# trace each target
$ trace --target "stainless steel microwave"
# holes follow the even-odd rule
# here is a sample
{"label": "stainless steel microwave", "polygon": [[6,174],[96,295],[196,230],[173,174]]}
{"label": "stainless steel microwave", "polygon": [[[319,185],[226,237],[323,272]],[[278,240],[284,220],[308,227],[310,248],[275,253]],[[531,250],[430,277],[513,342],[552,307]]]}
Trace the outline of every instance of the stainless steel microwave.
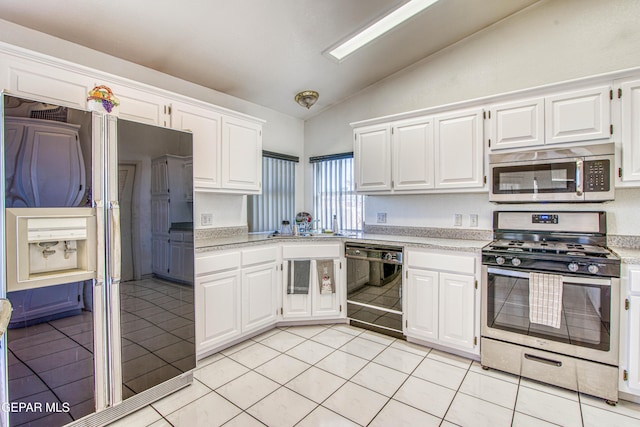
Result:
{"label": "stainless steel microwave", "polygon": [[490,175],[490,201],[500,203],[555,202],[601,202],[614,200],[614,159],[615,154],[614,143],[568,148],[544,149],[494,154],[489,155]]}

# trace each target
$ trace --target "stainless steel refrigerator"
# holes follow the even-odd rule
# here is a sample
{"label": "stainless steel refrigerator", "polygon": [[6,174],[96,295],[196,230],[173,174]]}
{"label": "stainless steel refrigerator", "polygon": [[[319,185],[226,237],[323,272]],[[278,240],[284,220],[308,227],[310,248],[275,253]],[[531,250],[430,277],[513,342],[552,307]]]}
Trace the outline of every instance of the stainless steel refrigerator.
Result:
{"label": "stainless steel refrigerator", "polygon": [[123,120],[98,112],[89,112],[6,94],[2,94],[2,199],[4,204],[0,232],[3,238],[0,296],[8,298],[13,306],[12,318],[1,342],[2,425],[61,425],[74,422],[80,425],[102,425],[191,383],[195,359],[194,331],[192,137],[190,133]]}

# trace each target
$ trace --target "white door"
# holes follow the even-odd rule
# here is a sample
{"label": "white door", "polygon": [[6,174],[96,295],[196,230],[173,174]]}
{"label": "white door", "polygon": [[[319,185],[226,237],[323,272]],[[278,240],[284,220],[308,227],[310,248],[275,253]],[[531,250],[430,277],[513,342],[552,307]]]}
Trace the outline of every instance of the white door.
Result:
{"label": "white door", "polygon": [[196,353],[207,347],[214,347],[218,344],[233,339],[241,334],[240,285],[241,276],[239,271],[209,275],[199,278],[196,282],[197,319],[196,326]]}
{"label": "white door", "polygon": [[454,345],[458,347],[470,349],[474,348],[474,321],[475,317],[474,290],[475,278],[470,276],[446,273],[440,273],[439,304],[439,340],[444,343]]}
{"label": "white door", "polygon": [[277,319],[277,309],[276,305],[277,297],[276,265],[272,264],[249,268],[244,269],[242,273],[242,332],[246,333],[275,323]]}
{"label": "white door", "polygon": [[393,189],[398,190],[415,190],[430,189],[434,187],[434,157],[433,134],[433,118],[420,118],[394,124],[392,137],[393,159]]}
{"label": "white door", "polygon": [[605,139],[610,139],[610,86],[603,86],[569,93],[545,97],[545,113],[546,143],[561,143]]}
{"label": "white door", "polygon": [[151,227],[152,233],[156,234],[160,233],[167,234],[171,225],[170,212],[170,206],[169,199],[165,197],[157,197],[151,199],[151,210],[152,214],[151,221]]}
{"label": "white door", "polygon": [[628,387],[636,393],[640,394],[640,296],[629,296],[630,306],[628,324],[628,340],[629,346],[627,366],[629,374],[628,383]]}
{"label": "white door", "polygon": [[620,329],[624,333],[626,325],[626,334],[621,335],[621,352],[625,348],[624,343],[626,342],[628,346],[626,354],[621,353],[621,370],[624,369],[628,371],[628,378],[626,386],[629,390],[624,390],[640,396],[640,266],[632,265],[623,265],[623,273],[626,273],[622,280],[623,288],[626,282],[629,303],[628,310],[622,310],[621,315],[622,321],[627,321]]}
{"label": "white door", "polygon": [[55,123],[43,124],[37,123],[26,127],[24,143],[20,150],[20,156],[21,160],[15,173],[15,179],[19,180],[20,187],[23,191],[22,195],[27,207],[75,207],[81,203],[86,190],[85,167],[84,158],[79,141],[78,126]]}
{"label": "white door", "polygon": [[640,181],[640,80],[625,82],[621,85],[621,123],[622,131],[621,135],[622,143],[622,182],[635,182]]}
{"label": "white door", "polygon": [[391,183],[391,130],[389,124],[384,124],[358,129],[355,130],[355,139],[354,156],[356,171],[356,191],[373,191],[389,190],[392,188]]}
{"label": "white door", "polygon": [[[292,260],[285,260],[283,263],[283,296],[282,315],[284,319],[291,319],[310,318],[312,311],[312,301],[310,292],[313,281],[311,279],[312,269],[310,266],[308,275],[304,274],[296,273],[296,268],[300,271],[300,266],[296,267],[297,264]],[[306,293],[301,290],[308,284],[309,287]],[[295,260],[298,261],[306,261],[310,263],[310,260]],[[294,283],[297,277],[298,284]]]}
{"label": "white door", "polygon": [[109,86],[119,100],[118,115],[119,118],[141,123],[159,126],[167,126],[168,116],[167,106],[164,102],[167,100],[150,92],[115,84]]}
{"label": "white door", "polygon": [[13,59],[9,59],[7,65],[9,69],[9,88],[12,94],[21,95],[31,99],[45,100],[54,104],[73,107],[84,110],[87,108],[87,93],[94,85],[92,79],[84,75],[71,72],[58,67],[47,66],[40,62],[30,64],[23,61],[13,63]]}
{"label": "white door", "polygon": [[483,133],[482,110],[476,109],[443,115],[435,117],[435,156],[436,188],[478,188],[483,186]]}
{"label": "white door", "polygon": [[407,295],[406,300],[407,307],[405,311],[407,318],[405,323],[406,327],[405,333],[409,336],[421,339],[432,340],[438,340],[438,335],[439,273],[434,271],[409,269],[406,289]]}
{"label": "white door", "polygon": [[221,115],[216,112],[202,108],[180,104],[172,104],[172,128],[177,129],[191,131],[193,135],[193,184],[196,190],[206,190],[219,189],[221,185],[221,147],[220,143],[221,135]]}
{"label": "white door", "polygon": [[322,277],[322,271],[318,276],[318,268],[317,259],[312,262],[312,278],[311,282],[313,298],[311,312],[314,318],[323,317],[330,317],[334,318],[340,316],[342,307],[341,306],[340,296],[342,292],[341,280],[342,274],[341,270],[342,264],[341,260],[333,260],[333,279],[335,282],[335,292],[331,293],[321,293],[321,284],[318,277]]}
{"label": "white door", "polygon": [[170,277],[179,280],[184,280],[183,257],[183,245],[181,233],[177,240],[174,240],[173,232],[171,236],[169,252],[169,268],[168,273]]}
{"label": "white door", "polygon": [[163,236],[161,237],[152,237],[152,257],[151,261],[152,265],[152,273],[167,277],[169,272],[169,263],[170,245],[168,236]]}
{"label": "white door", "polygon": [[234,118],[223,117],[222,124],[222,138],[221,155],[222,187],[229,190],[239,190],[238,192],[249,194],[260,194],[262,185],[262,127],[258,124]]}
{"label": "white door", "polygon": [[152,161],[151,170],[151,194],[154,196],[167,196],[169,193],[169,181],[168,162],[166,156],[156,159]]}
{"label": "white door", "polygon": [[5,207],[12,207],[14,204],[14,200],[22,200],[21,193],[18,185],[18,181],[14,182],[14,175],[18,169],[19,153],[23,139],[25,127],[23,123],[17,122],[10,117],[5,117],[4,124],[4,147],[5,184],[6,192]]}
{"label": "white door", "polygon": [[490,139],[490,149],[495,150],[539,145],[543,145],[545,136],[544,125],[544,98],[536,98],[527,100],[512,102],[494,106],[489,110],[491,134]]}

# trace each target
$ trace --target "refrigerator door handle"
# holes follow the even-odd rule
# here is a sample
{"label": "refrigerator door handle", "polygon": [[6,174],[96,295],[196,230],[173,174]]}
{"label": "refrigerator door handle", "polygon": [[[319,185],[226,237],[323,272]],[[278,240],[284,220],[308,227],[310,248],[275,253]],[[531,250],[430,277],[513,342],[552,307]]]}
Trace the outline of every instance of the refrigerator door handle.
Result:
{"label": "refrigerator door handle", "polygon": [[[104,202],[101,200],[97,200],[93,202],[96,215],[96,248],[98,248],[99,253],[105,249],[105,223]],[[105,279],[104,274],[105,264],[103,256],[96,256],[96,284],[103,284]]]}
{"label": "refrigerator door handle", "polygon": [[110,230],[111,252],[110,261],[110,275],[111,283],[119,283],[121,278],[121,245],[120,222],[120,209],[118,201],[110,201],[110,221],[111,225]]}

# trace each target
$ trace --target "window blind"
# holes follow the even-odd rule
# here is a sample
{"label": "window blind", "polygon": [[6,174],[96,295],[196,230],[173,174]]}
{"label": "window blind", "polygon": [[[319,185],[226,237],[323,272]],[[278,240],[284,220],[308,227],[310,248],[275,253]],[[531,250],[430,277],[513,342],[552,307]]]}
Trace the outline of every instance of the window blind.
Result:
{"label": "window blind", "polygon": [[336,155],[310,158],[314,169],[314,188],[315,192],[314,205],[315,216],[319,221],[319,227],[331,230],[333,222],[333,216],[336,215],[339,229],[346,231],[361,231],[363,227],[364,196],[356,194],[354,182],[355,178],[354,169],[353,153],[345,153]]}
{"label": "window blind", "polygon": [[263,152],[263,189],[261,195],[248,197],[247,205],[248,219],[248,229],[253,232],[268,231],[274,231],[280,228],[282,220],[288,220],[293,224],[295,217],[295,165],[298,160],[297,157],[268,152]]}

